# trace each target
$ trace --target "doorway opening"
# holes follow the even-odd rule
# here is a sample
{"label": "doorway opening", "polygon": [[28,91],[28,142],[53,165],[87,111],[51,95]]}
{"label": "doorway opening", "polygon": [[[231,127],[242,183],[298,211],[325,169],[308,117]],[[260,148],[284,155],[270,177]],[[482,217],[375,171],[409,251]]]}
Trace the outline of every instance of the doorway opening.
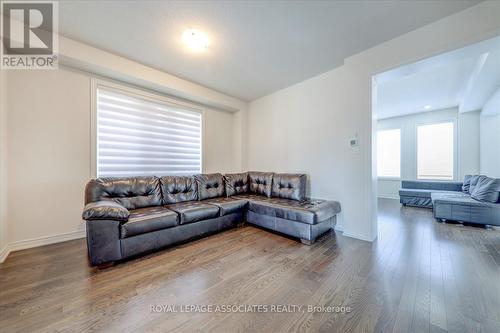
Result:
{"label": "doorway opening", "polygon": [[[469,207],[476,201],[483,202],[466,190],[467,182],[484,176],[494,179],[500,178],[500,36],[378,74],[372,78],[372,108],[373,116],[372,175],[376,182],[377,202],[390,200],[400,203],[403,210],[408,206],[435,210],[433,216],[441,220],[455,219],[459,222],[470,222],[478,224],[500,224],[490,215],[476,217]],[[434,202],[448,202],[452,203],[440,207],[451,210],[441,217],[436,212]],[[451,201],[453,196],[464,196],[461,204],[455,204]],[[458,207],[453,213],[453,207]]]}

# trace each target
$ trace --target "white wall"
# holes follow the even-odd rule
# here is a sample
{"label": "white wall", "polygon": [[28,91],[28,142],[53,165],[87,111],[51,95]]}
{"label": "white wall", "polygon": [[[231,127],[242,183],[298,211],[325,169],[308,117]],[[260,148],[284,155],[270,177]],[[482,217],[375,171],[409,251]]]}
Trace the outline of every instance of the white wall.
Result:
{"label": "white wall", "polygon": [[[311,195],[341,201],[344,234],[362,239],[373,240],[376,236],[376,178],[372,171],[372,142],[371,77],[384,71],[497,35],[500,30],[500,24],[497,14],[500,9],[500,2],[485,2],[377,46],[347,59],[343,66],[257,100],[250,103],[248,115],[247,154],[246,165],[247,169],[299,172],[307,172],[311,179]],[[348,145],[348,140],[357,134],[359,138],[360,146],[352,150]]]}
{"label": "white wall", "polygon": [[233,145],[234,155],[236,158],[235,170],[244,171],[244,165],[246,165],[246,150],[247,142],[246,144],[247,118],[247,112],[246,108],[234,113],[233,120]]}
{"label": "white wall", "polygon": [[31,239],[74,232],[84,228],[81,218],[83,188],[90,175],[90,80],[87,76],[65,70],[49,71],[18,71],[9,71],[7,89],[8,101],[7,105],[8,113],[8,188],[9,200],[8,204],[9,236],[11,242],[24,241]]}
{"label": "white wall", "polygon": [[[452,109],[438,110],[379,120],[377,126],[378,130],[401,128],[401,179],[406,180],[415,180],[417,173],[417,145],[416,141],[417,137],[416,130],[417,125],[439,122],[450,121],[454,122],[455,132],[455,165],[454,174],[456,180],[462,180],[465,174],[477,174],[479,171],[479,112],[458,113],[458,108],[452,108]],[[378,196],[386,198],[399,198],[398,192],[401,184],[401,180],[389,179],[378,179]]]}
{"label": "white wall", "polygon": [[465,175],[475,174],[479,174],[480,170],[480,111],[476,111],[472,112],[460,113],[458,115],[458,180],[463,182]]}
{"label": "white wall", "polygon": [[203,172],[208,173],[228,173],[241,171],[241,163],[240,148],[234,144],[239,142],[238,134],[234,130],[236,113],[214,110],[205,110],[203,119],[204,123],[203,146],[204,153],[203,154]]}
{"label": "white wall", "polygon": [[500,178],[500,113],[495,115],[485,116],[480,116],[480,126],[481,130],[480,137],[480,173],[489,176],[489,177]]}
{"label": "white wall", "polygon": [[[8,206],[9,240],[11,250],[39,244],[38,238],[61,240],[84,236],[84,224],[80,218],[83,205],[83,192],[85,184],[91,177],[91,74],[62,67],[58,70],[16,71],[8,71],[8,84],[6,88],[8,117],[6,125],[8,129],[7,134],[8,150],[6,159],[8,164]],[[235,120],[237,113],[215,110],[206,108],[204,112],[203,154],[204,172],[233,172],[241,170],[241,149],[235,149],[235,126],[240,122]]]}

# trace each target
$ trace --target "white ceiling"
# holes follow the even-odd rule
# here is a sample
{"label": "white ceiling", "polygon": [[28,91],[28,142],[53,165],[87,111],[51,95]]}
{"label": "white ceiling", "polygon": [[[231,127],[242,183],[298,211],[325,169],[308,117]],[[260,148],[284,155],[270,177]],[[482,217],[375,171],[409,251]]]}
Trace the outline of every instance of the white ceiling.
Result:
{"label": "white ceiling", "polygon": [[[386,72],[377,77],[377,118],[380,119],[454,107],[458,107],[460,112],[467,112],[481,110],[488,101],[500,87],[500,36],[492,39],[468,46],[454,51]],[[427,104],[432,109],[424,109]]]}
{"label": "white ceiling", "polygon": [[[274,1],[181,1],[177,2],[151,1],[60,1],[59,30],[62,35],[117,54],[203,85],[235,97],[250,101],[339,66],[345,58],[405,33],[476,4],[481,1],[472,0],[468,1],[298,1],[294,2]],[[188,28],[202,29],[210,36],[210,48],[202,54],[190,54],[181,44],[181,33]]]}

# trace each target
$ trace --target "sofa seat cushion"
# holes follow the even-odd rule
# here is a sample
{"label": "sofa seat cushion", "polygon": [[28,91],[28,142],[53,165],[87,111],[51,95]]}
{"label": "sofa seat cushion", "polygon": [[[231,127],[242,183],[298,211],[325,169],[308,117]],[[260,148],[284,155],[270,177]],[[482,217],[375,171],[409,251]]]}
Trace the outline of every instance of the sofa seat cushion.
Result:
{"label": "sofa seat cushion", "polygon": [[240,200],[245,200],[247,201],[252,200],[257,201],[261,200],[264,201],[269,199],[269,198],[263,195],[248,193],[244,193],[246,194],[240,194],[230,197],[232,198]]}
{"label": "sofa seat cushion", "polygon": [[500,225],[500,203],[494,203],[479,201],[466,194],[453,194],[433,193],[432,198],[434,206],[434,216],[437,218],[441,218],[459,221],[474,223],[496,225]]}
{"label": "sofa seat cushion", "polygon": [[331,201],[312,199],[307,199],[302,201],[298,201],[289,199],[275,198],[262,198],[260,197],[255,200],[249,199],[248,209],[253,212],[264,215],[277,217],[309,224],[316,224],[332,217],[339,213],[341,209],[339,203],[335,201]]}
{"label": "sofa seat cushion", "polygon": [[172,227],[173,227],[179,224],[179,218],[177,213],[162,206],[158,206],[154,207],[150,207],[138,209],[130,211],[130,215],[128,221],[120,226],[120,234],[121,238],[125,238]]}
{"label": "sofa seat cushion", "polygon": [[233,197],[221,197],[217,198],[208,199],[201,202],[218,206],[220,210],[220,216],[222,216],[237,212],[245,209],[248,203],[248,200],[242,199],[237,199]]}
{"label": "sofa seat cushion", "polygon": [[180,224],[185,224],[199,221],[214,218],[219,216],[219,207],[214,205],[202,202],[196,201],[190,201],[167,205],[165,207],[178,213],[180,218]]}
{"label": "sofa seat cushion", "polygon": [[466,206],[487,207],[489,206],[488,203],[479,201],[474,199],[469,195],[464,193],[459,192],[449,193],[442,193],[436,192],[431,194],[431,196],[433,203],[442,203],[460,205]]}
{"label": "sofa seat cushion", "polygon": [[427,198],[431,198],[431,193],[460,193],[462,192],[452,191],[437,190],[421,189],[400,189],[399,191],[399,195],[402,196],[418,197]]}

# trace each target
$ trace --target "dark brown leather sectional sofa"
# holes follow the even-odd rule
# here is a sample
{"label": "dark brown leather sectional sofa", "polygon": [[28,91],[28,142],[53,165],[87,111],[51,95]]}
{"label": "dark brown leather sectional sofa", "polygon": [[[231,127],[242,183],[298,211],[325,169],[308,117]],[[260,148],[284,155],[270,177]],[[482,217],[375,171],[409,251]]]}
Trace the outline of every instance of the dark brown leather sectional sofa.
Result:
{"label": "dark brown leather sectional sofa", "polygon": [[191,176],[138,177],[93,179],[87,184],[85,192],[85,206],[82,216],[87,222],[87,240],[89,256],[92,265],[104,265],[209,234],[246,222],[299,238],[306,244],[311,244],[318,237],[332,228],[340,211],[340,204],[335,201],[317,200],[306,198],[306,176],[302,174],[284,174],[260,172],[248,172],[235,174],[203,174]]}

